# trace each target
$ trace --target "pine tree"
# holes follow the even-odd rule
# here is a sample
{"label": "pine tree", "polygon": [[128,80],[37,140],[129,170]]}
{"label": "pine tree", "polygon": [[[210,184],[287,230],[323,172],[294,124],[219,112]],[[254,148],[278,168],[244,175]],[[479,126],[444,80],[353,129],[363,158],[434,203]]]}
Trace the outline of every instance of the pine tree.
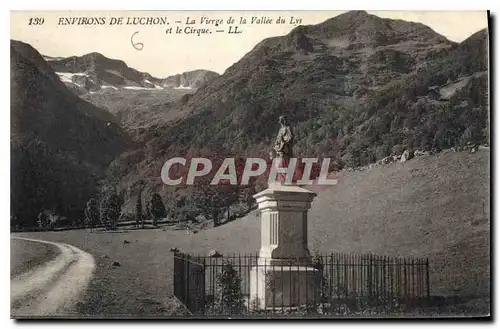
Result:
{"label": "pine tree", "polygon": [[[146,203],[146,208],[145,213],[148,220],[151,216],[150,203]],[[145,220],[143,220],[142,224],[142,228],[144,228],[145,222]]]}
{"label": "pine tree", "polygon": [[99,222],[99,211],[97,202],[94,198],[90,198],[88,202],[87,203],[85,211],[85,226],[90,227],[91,233],[98,224]]}
{"label": "pine tree", "polygon": [[141,225],[141,227],[144,228],[143,219],[142,200],[142,190],[139,190],[139,193],[137,198],[136,207],[136,228],[140,223]]}
{"label": "pine tree", "polygon": [[165,217],[166,215],[166,210],[163,201],[161,197],[158,193],[153,193],[150,203],[150,213],[153,218],[153,225],[156,226],[159,219]]}
{"label": "pine tree", "polygon": [[121,209],[120,200],[116,192],[113,191],[108,194],[105,194],[101,201],[100,208],[100,215],[102,224],[108,229],[116,229],[117,224]]}

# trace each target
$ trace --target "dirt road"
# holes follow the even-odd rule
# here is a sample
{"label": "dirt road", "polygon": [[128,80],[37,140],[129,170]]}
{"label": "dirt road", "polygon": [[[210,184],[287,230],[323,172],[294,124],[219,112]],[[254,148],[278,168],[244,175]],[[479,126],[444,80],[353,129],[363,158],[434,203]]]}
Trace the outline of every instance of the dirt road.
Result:
{"label": "dirt road", "polygon": [[95,267],[94,259],[91,255],[77,248],[67,244],[34,239],[11,237],[14,239],[54,246],[59,249],[59,254],[53,259],[31,269],[11,277],[11,318],[58,316],[78,316],[74,307],[81,297],[91,278]]}

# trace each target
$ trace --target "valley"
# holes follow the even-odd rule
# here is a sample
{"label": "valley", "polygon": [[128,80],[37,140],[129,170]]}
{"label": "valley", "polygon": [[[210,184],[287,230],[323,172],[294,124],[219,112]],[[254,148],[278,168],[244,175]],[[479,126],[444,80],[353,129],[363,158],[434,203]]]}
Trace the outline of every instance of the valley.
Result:
{"label": "valley", "polygon": [[[433,312],[439,315],[487,314],[490,309],[490,242],[491,114],[490,103],[489,30],[483,29],[456,43],[421,23],[381,18],[363,11],[350,11],[314,25],[303,25],[296,16],[290,23],[297,25],[286,35],[266,37],[220,74],[202,67],[162,77],[130,67],[124,60],[93,51],[80,56],[61,57],[43,54],[26,42],[10,41],[11,123],[11,236],[68,244],[65,256],[95,260],[95,267],[87,274],[88,286],[81,298],[72,297],[72,310],[77,317],[186,316],[186,310],[173,295],[173,250],[194,254],[256,254],[260,245],[260,214],[252,196],[268,187],[265,179],[251,179],[246,186],[211,184],[207,176],[193,180],[194,184],[166,185],[162,180],[162,168],[169,158],[208,158],[218,169],[223,159],[270,158],[282,115],[293,132],[293,155],[300,158],[332,159],[325,169],[337,184],[305,186],[318,194],[308,214],[309,249],[314,253],[376,254],[393,257],[424,257],[429,259],[431,296],[452,302]],[[30,243],[23,254],[16,239],[11,241],[21,261],[11,263],[15,276],[29,267],[42,268],[61,255],[48,245],[35,251]],[[207,16],[203,17],[204,33],[225,23]],[[254,17],[248,24],[270,24],[268,17]],[[51,308],[61,304],[49,287],[44,288],[53,301]],[[133,24],[153,24],[145,17],[136,17]],[[54,278],[54,286],[64,284]]]}

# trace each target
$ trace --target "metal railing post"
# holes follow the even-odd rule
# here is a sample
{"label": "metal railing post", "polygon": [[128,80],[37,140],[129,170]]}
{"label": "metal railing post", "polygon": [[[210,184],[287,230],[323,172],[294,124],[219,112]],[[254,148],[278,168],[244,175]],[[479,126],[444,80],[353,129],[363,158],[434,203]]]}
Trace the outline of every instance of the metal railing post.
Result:
{"label": "metal railing post", "polygon": [[429,268],[429,260],[430,259],[426,258],[426,290],[427,298],[431,297],[430,296],[430,285]]}

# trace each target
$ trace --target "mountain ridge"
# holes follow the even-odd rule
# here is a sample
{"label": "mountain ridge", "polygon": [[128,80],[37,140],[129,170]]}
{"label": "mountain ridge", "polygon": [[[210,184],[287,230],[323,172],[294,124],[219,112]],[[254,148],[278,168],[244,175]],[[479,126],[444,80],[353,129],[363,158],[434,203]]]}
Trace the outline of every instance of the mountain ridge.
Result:
{"label": "mountain ridge", "polygon": [[94,92],[104,89],[110,89],[151,90],[169,88],[178,88],[195,89],[201,87],[219,74],[208,70],[198,69],[162,78],[155,77],[146,72],[141,72],[129,66],[122,60],[109,58],[98,52],[93,52],[78,56],[72,56],[64,58],[52,58],[47,62],[56,72],[65,84],[79,94],[90,92]]}
{"label": "mountain ridge", "polygon": [[87,199],[97,192],[99,182],[105,170],[118,154],[132,146],[132,142],[128,136],[116,123],[113,115],[82,100],[66,88],[36,49],[27,44],[12,40],[11,45],[11,196],[12,215],[16,224],[35,224],[39,211],[52,211],[71,218],[80,217]]}

